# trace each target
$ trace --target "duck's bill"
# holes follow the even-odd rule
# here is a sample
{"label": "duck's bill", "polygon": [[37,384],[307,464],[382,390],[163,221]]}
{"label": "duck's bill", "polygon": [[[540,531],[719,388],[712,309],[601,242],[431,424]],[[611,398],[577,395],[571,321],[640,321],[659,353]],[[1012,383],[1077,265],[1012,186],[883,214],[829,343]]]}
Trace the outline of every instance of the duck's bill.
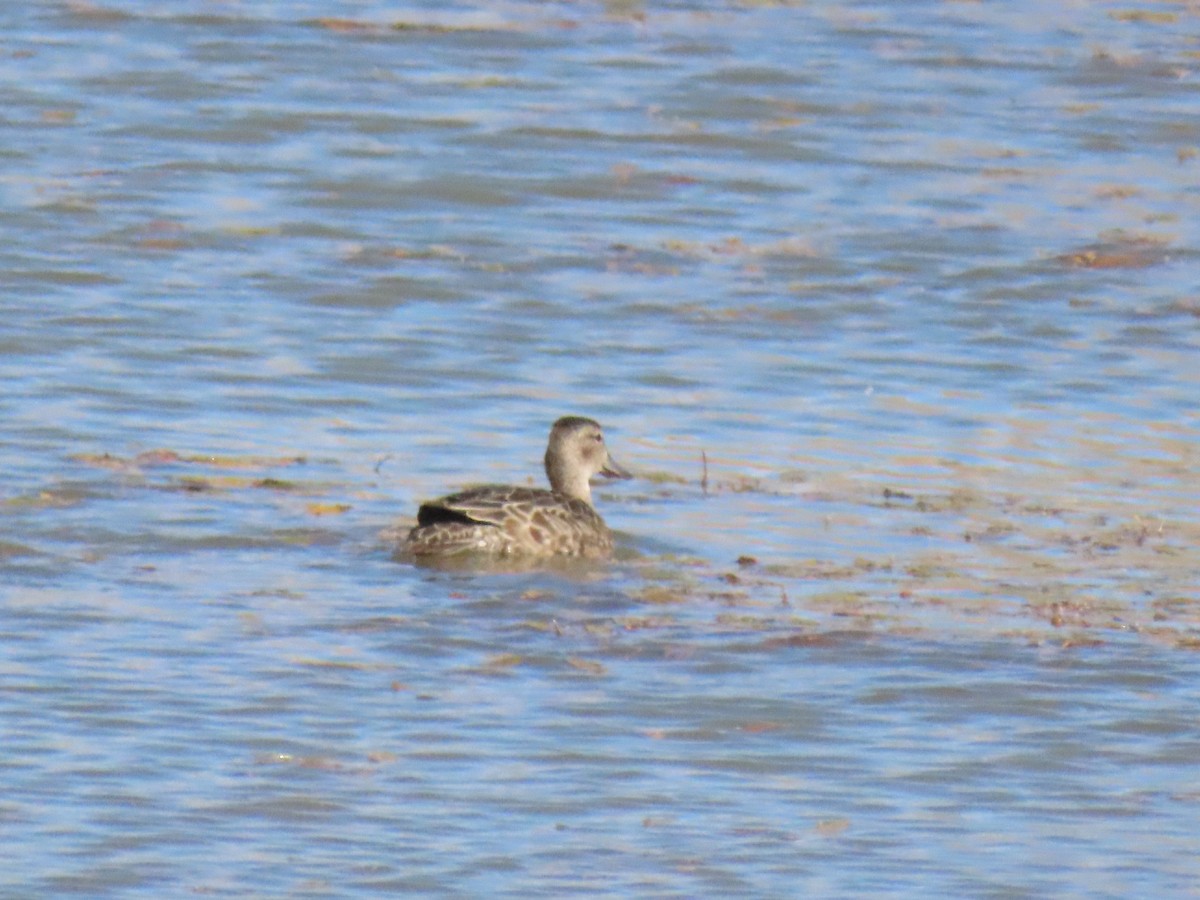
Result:
{"label": "duck's bill", "polygon": [[601,469],[599,474],[608,478],[631,479],[633,475],[609,457],[604,468]]}

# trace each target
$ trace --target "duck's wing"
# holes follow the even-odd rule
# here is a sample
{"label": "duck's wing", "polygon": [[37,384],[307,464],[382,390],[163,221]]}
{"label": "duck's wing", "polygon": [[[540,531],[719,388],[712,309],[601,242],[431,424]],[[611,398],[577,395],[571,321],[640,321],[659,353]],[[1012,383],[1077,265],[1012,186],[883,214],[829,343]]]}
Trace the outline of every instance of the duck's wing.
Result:
{"label": "duck's wing", "polygon": [[418,512],[418,527],[412,532],[437,538],[437,543],[444,548],[447,543],[485,547],[507,553],[545,555],[604,555],[611,547],[611,538],[605,525],[588,503],[541,489],[500,486],[483,486],[422,504]]}
{"label": "duck's wing", "polygon": [[547,498],[555,498],[551,492],[539,489],[491,485],[486,485],[426,502],[418,509],[418,527],[448,522],[476,525],[488,525],[503,528],[508,520],[515,516],[531,514],[534,507],[545,503]]}

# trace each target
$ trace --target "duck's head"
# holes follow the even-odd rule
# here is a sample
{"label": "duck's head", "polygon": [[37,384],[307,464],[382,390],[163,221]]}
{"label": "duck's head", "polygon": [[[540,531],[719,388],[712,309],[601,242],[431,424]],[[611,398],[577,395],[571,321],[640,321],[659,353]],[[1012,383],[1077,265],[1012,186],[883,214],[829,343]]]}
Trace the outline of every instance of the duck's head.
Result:
{"label": "duck's head", "polygon": [[590,479],[597,475],[613,478],[631,478],[631,474],[614,461],[609,455],[600,425],[592,419],[578,416],[566,416],[555,422],[550,433],[545,459],[545,468],[552,489],[558,493],[591,503]]}

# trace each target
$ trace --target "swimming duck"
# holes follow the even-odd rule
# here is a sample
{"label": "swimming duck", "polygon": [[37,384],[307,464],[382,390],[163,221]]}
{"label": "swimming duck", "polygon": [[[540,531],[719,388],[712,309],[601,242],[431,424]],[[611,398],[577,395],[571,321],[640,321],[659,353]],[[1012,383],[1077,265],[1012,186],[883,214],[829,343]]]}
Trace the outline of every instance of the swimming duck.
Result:
{"label": "swimming duck", "polygon": [[633,477],[609,456],[600,425],[589,417],[567,416],[556,420],[550,432],[544,463],[551,489],[496,485],[478,487],[423,503],[418,510],[418,523],[408,535],[402,550],[419,560],[453,557],[467,553],[501,556],[568,556],[602,558],[610,556],[613,544],[610,531],[592,504],[590,481],[594,475],[619,478]]}

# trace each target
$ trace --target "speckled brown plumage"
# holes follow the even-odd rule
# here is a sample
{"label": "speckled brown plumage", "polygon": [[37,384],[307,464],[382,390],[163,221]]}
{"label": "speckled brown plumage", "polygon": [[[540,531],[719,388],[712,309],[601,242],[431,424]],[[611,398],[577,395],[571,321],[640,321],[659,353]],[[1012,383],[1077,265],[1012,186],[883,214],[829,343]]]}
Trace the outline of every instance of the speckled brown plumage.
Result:
{"label": "speckled brown plumage", "polygon": [[449,558],[467,554],[498,556],[564,556],[604,558],[612,553],[612,538],[607,526],[591,504],[590,477],[600,474],[612,477],[631,477],[608,456],[599,424],[590,419],[572,416],[559,419],[552,428],[544,463],[552,490],[496,485],[478,487],[421,504],[417,525],[408,535],[403,550],[417,559]]}

